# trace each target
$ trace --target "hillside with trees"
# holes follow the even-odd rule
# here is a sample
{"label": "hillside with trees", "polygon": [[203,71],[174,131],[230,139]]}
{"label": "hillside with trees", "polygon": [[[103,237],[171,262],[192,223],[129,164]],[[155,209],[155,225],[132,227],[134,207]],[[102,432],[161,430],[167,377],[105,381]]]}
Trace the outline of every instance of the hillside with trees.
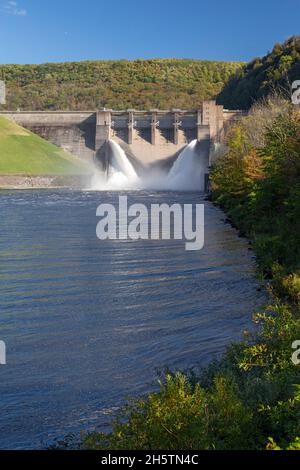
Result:
{"label": "hillside with trees", "polygon": [[290,88],[292,81],[300,79],[300,36],[294,36],[286,41],[282,44],[276,43],[272,51],[262,58],[256,58],[242,68],[238,69],[226,84],[224,88],[219,95],[217,100],[219,104],[223,104],[227,109],[249,109],[254,102],[269,95],[276,90],[281,92],[290,94]]}
{"label": "hillside with trees", "polygon": [[117,109],[126,109],[130,108],[145,109],[153,108],[168,109],[173,107],[192,108],[198,108],[204,99],[211,99],[216,97],[232,74],[244,64],[235,62],[218,62],[183,59],[153,59],[149,60],[88,61],[63,63],[50,63],[38,65],[0,65],[0,80],[5,81],[7,90],[7,104],[0,109],[20,110],[92,110],[102,107]]}

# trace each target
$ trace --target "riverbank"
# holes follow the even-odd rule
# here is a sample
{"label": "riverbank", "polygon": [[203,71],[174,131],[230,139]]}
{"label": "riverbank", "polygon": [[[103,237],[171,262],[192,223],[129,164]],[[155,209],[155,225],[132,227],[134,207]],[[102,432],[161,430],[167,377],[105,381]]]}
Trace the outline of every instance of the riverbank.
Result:
{"label": "riverbank", "polygon": [[293,110],[288,103],[269,102],[253,110],[250,115],[232,128],[226,138],[226,147],[213,169],[211,176],[213,201],[224,209],[230,219],[239,230],[250,239],[257,257],[259,275],[269,282],[269,304],[260,312],[254,313],[253,320],[259,326],[256,335],[248,334],[243,341],[232,345],[220,361],[211,364],[206,370],[190,373],[167,373],[160,387],[160,391],[134,401],[116,418],[109,433],[91,433],[84,441],[85,448],[118,450],[125,449],[175,449],[197,450],[201,449],[226,450],[300,449],[300,351],[296,349],[300,336],[300,173],[300,114]]}
{"label": "riverbank", "polygon": [[86,187],[88,179],[86,176],[37,176],[15,175],[0,175],[0,190],[7,189],[19,190],[42,189],[66,189],[70,188],[75,189],[80,189]]}

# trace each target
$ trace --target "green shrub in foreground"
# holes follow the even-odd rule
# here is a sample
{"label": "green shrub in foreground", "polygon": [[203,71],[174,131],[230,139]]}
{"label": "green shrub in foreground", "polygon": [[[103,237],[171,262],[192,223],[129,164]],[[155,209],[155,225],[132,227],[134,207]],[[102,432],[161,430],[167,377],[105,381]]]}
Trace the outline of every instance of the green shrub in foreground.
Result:
{"label": "green shrub in foreground", "polygon": [[233,385],[221,376],[215,378],[212,390],[208,391],[202,388],[197,384],[193,387],[185,375],[179,373],[175,375],[167,375],[165,383],[161,383],[160,392],[151,394],[145,399],[140,399],[127,410],[127,416],[123,414],[123,420],[115,421],[112,434],[93,433],[86,439],[85,444],[88,448],[105,449],[198,449],[217,449],[244,448],[246,444],[246,438],[251,420],[251,415],[237,396]]}
{"label": "green shrub in foreground", "polygon": [[194,450],[201,449],[257,449],[272,448],[272,442],[283,448],[288,447],[290,442],[296,440],[300,433],[300,388],[294,384],[300,384],[300,367],[295,366],[291,360],[291,344],[296,338],[300,338],[300,321],[290,311],[288,307],[279,303],[269,307],[262,313],[256,315],[255,321],[259,323],[260,330],[254,343],[250,335],[247,341],[232,346],[219,363],[211,365],[198,375],[167,374],[165,381],[160,382],[160,390],[145,397],[132,402],[113,423],[111,433],[92,433],[85,439],[84,446],[93,449],[167,449],[171,450],[182,449]]}

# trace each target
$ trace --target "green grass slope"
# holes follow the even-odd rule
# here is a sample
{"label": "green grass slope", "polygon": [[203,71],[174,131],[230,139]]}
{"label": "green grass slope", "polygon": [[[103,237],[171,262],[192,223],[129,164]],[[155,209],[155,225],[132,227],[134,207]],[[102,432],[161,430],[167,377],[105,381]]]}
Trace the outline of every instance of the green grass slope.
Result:
{"label": "green grass slope", "polygon": [[95,109],[102,107],[117,109],[125,109],[129,108],[144,109],[154,108],[167,109],[174,107],[191,108],[197,108],[203,100],[215,98],[231,75],[244,64],[243,63],[184,59],[129,60],[92,61],[57,63],[49,63],[37,65],[0,65],[0,79],[5,81],[7,89],[7,105],[1,109],[15,110],[19,108],[23,110],[74,110]]}
{"label": "green grass slope", "polygon": [[0,117],[0,175],[35,175],[52,176],[61,175],[76,175],[88,173],[88,168],[86,164],[79,159],[69,154],[63,150],[55,146],[38,136],[1,116]]}

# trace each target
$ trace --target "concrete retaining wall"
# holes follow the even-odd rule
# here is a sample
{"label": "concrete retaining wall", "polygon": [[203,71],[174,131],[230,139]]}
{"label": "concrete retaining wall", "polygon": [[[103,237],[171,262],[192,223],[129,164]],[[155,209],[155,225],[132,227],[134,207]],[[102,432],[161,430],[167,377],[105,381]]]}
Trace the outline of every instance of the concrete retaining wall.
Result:
{"label": "concrete retaining wall", "polygon": [[[164,111],[160,110],[140,111],[133,110],[121,111],[106,110],[81,112],[67,112],[63,111],[47,112],[8,112],[1,112],[0,114],[12,120],[53,143],[86,160],[93,160],[106,140],[111,138],[118,142],[125,150],[146,166],[152,163],[169,159],[176,155],[183,147],[195,138],[204,145],[199,147],[207,149],[205,157],[209,163],[209,148],[211,143],[217,141],[222,135],[224,128],[231,121],[239,118],[244,114],[239,111],[227,111],[213,101],[204,101],[200,110],[180,110]],[[202,153],[201,158],[205,158]]]}

